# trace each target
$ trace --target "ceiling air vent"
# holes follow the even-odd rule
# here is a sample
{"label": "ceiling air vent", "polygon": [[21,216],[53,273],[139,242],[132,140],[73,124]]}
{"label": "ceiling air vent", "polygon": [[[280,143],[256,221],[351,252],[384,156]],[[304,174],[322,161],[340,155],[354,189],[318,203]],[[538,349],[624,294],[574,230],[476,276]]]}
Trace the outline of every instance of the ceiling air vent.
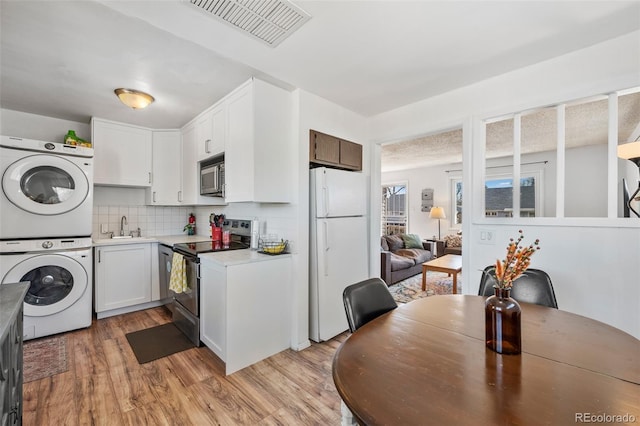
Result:
{"label": "ceiling air vent", "polygon": [[189,3],[197,7],[208,15],[219,19],[252,36],[257,38],[271,47],[275,47],[310,19],[310,15],[287,0],[189,0]]}

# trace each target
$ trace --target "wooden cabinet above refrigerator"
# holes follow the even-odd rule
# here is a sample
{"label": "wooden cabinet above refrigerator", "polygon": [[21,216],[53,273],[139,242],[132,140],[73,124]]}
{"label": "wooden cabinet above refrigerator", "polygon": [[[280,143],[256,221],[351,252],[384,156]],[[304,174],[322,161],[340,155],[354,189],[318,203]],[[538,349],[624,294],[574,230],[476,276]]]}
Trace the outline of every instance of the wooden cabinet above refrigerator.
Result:
{"label": "wooden cabinet above refrigerator", "polygon": [[314,130],[310,130],[310,163],[312,166],[327,166],[340,169],[362,171],[362,145],[329,135]]}

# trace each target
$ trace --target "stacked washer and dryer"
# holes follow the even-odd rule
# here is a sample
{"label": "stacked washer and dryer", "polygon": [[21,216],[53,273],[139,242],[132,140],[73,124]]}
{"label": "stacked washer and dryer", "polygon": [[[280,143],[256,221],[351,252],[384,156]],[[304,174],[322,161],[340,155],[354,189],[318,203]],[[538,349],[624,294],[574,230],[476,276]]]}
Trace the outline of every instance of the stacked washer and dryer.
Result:
{"label": "stacked washer and dryer", "polygon": [[93,149],[84,147],[4,136],[0,136],[0,171],[2,175],[2,191],[0,195],[0,285],[26,281],[32,283],[24,301],[24,339],[26,340],[90,326],[92,319],[92,253]]}

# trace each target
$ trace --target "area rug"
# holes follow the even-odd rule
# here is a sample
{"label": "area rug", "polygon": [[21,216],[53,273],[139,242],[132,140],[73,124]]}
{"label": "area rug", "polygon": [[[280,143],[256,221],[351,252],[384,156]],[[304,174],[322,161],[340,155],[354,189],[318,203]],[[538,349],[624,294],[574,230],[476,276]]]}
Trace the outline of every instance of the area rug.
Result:
{"label": "area rug", "polygon": [[65,335],[26,341],[23,345],[23,367],[24,375],[23,380],[25,383],[41,379],[68,371],[67,354],[67,340]]}
{"label": "area rug", "polygon": [[195,346],[173,323],[169,323],[148,329],[133,332],[125,335],[139,363],[142,364],[195,347]]}
{"label": "area rug", "polygon": [[[452,293],[452,277],[448,277],[445,273],[432,272],[427,272],[426,290],[422,292],[422,274],[415,275],[390,286],[389,289],[394,298],[397,303],[407,303],[413,300],[429,296]],[[458,274],[457,281],[457,290],[460,294],[462,285],[462,274]]]}

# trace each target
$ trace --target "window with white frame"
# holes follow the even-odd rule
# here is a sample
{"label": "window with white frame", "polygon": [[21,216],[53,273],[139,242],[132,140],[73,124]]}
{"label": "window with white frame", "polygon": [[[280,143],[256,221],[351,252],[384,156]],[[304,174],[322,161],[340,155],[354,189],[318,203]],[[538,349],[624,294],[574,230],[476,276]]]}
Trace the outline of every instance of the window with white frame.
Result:
{"label": "window with white frame", "polygon": [[[513,179],[509,174],[488,174],[485,183],[485,217],[513,217]],[[526,172],[520,180],[520,217],[540,217],[543,210],[543,175],[542,170]],[[454,178],[451,182],[452,195],[451,200],[452,222],[454,226],[462,224],[463,210],[462,197],[463,187],[461,178]]]}
{"label": "window with white frame", "polygon": [[382,230],[382,235],[389,235],[407,233],[407,184],[387,184],[382,186],[382,206],[381,210],[382,214],[381,221]]}
{"label": "window with white frame", "polygon": [[[638,170],[615,156],[615,146],[640,139],[640,87],[556,105],[528,110],[484,120],[486,174],[484,187],[485,217],[623,217],[623,183],[637,181]],[[452,205],[454,224],[462,221],[462,187],[459,179],[452,181]],[[494,162],[501,162],[510,168],[506,176],[497,177],[488,170]],[[542,160],[549,165],[541,168],[541,176],[533,176],[528,165]],[[521,184],[515,188],[512,183],[517,178]],[[611,174],[612,167],[617,173]]]}

